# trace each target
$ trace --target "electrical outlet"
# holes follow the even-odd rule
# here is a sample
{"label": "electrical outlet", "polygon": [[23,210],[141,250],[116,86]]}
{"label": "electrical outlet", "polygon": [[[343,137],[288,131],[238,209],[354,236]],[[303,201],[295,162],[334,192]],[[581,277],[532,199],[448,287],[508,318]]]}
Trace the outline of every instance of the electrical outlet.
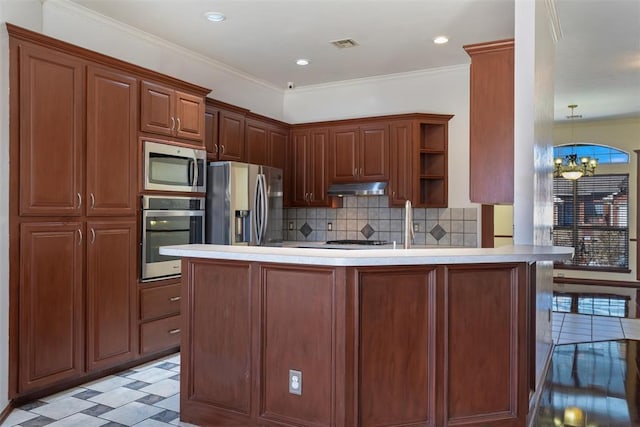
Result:
{"label": "electrical outlet", "polygon": [[420,224],[418,223],[413,223],[413,231],[416,232],[420,232]]}
{"label": "electrical outlet", "polygon": [[327,230],[330,231],[332,231],[332,228],[333,226],[331,222],[328,222]]}
{"label": "electrical outlet", "polygon": [[293,230],[294,228],[293,222],[291,220],[288,224],[288,230]]}
{"label": "electrical outlet", "polygon": [[289,393],[298,395],[302,395],[302,372],[295,370],[289,370]]}

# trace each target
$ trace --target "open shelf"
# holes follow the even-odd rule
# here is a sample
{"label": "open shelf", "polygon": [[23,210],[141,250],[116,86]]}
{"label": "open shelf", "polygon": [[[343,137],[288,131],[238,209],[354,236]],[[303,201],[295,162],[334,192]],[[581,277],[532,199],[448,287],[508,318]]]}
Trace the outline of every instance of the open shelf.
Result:
{"label": "open shelf", "polygon": [[420,124],[418,185],[419,189],[418,195],[419,197],[418,206],[423,207],[447,207],[448,199],[447,189],[448,169],[447,164],[448,160],[447,145],[447,123],[430,123],[424,122]]}

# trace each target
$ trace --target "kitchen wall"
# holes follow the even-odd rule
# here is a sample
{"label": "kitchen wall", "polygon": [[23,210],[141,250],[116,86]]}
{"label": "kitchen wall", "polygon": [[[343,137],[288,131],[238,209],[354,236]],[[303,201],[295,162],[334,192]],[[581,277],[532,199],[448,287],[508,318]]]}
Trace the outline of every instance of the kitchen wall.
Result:
{"label": "kitchen wall", "polygon": [[283,90],[239,71],[146,33],[100,15],[74,3],[63,0],[44,0],[42,8],[44,34],[159,72],[212,89],[210,97],[246,108],[258,113],[277,119],[283,119]]}
{"label": "kitchen wall", "polygon": [[[9,296],[9,230],[8,219],[9,209],[8,205],[9,181],[9,64],[8,36],[4,26],[0,32],[0,95],[0,413],[6,408],[9,402],[8,397],[8,382]],[[6,0],[0,2],[0,23],[10,22],[35,31],[41,31],[41,5],[39,0]]]}
{"label": "kitchen wall", "polygon": [[[343,208],[332,209],[326,208],[294,208],[286,209],[284,220],[285,240],[306,242],[349,239],[366,240],[383,240],[401,245],[404,240],[404,208],[388,208],[388,196],[348,196],[343,199]],[[478,240],[477,233],[478,210],[474,208],[455,208],[437,209],[413,208],[414,244],[425,245],[477,247]]]}

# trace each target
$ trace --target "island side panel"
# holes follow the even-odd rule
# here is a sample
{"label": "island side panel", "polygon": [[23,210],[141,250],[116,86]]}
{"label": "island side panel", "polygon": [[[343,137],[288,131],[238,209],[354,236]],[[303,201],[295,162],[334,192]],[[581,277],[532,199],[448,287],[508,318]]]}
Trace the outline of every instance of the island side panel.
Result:
{"label": "island side panel", "polygon": [[251,369],[252,353],[251,349],[252,335],[251,321],[252,291],[252,264],[245,262],[231,262],[196,259],[185,259],[183,263],[182,311],[183,315],[181,351],[181,420],[197,424],[208,423],[212,425],[245,425],[251,414],[251,388],[252,374]]}
{"label": "island side panel", "polygon": [[[277,265],[263,265],[261,269],[261,323],[262,329],[261,342],[261,403],[260,418],[265,421],[274,421],[289,425],[322,426],[343,425],[337,416],[342,410],[336,407],[336,399],[342,400],[343,391],[337,389],[336,378],[344,381],[344,364],[339,361],[336,353],[344,353],[344,322],[336,317],[343,317],[344,297],[344,275],[342,269],[307,266]],[[292,394],[289,389],[289,370],[302,372],[301,395]]]}
{"label": "island side panel", "polygon": [[445,267],[443,288],[444,298],[443,346],[444,382],[443,387],[445,425],[458,425],[479,426],[494,425],[520,427],[525,425],[528,408],[528,388],[526,300],[528,296],[526,264],[480,264],[449,266]]}
{"label": "island side panel", "polygon": [[359,369],[358,386],[358,426],[398,426],[402,425],[435,426],[436,371],[435,367],[436,345],[436,266],[423,267],[405,267],[356,269],[358,311],[358,362]]}

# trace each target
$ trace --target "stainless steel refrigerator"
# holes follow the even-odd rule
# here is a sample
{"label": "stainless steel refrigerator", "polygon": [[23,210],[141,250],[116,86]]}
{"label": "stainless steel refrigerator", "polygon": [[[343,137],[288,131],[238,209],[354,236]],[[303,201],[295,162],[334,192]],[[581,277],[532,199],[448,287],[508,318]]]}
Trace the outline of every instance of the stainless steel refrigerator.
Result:
{"label": "stainless steel refrigerator", "polygon": [[265,166],[234,162],[212,162],[208,164],[207,177],[205,237],[205,243],[231,245],[255,245],[276,246],[281,245],[283,238],[283,173],[281,169]]}

